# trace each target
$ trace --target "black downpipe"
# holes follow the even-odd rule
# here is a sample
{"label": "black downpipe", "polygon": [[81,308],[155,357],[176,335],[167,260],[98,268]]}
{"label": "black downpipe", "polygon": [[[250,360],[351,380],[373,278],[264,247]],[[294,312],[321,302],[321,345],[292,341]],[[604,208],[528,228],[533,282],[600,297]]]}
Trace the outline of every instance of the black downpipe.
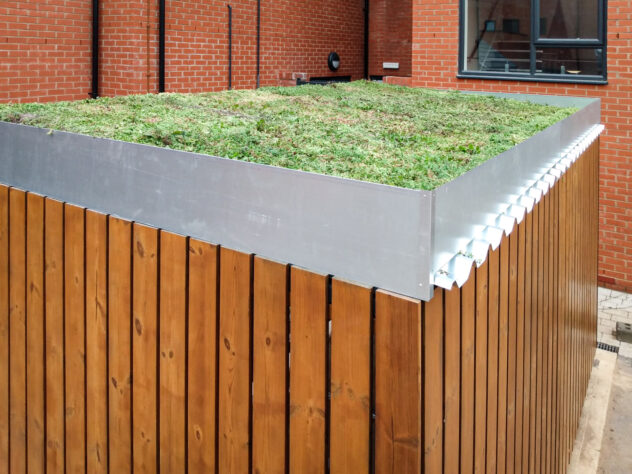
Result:
{"label": "black downpipe", "polygon": [[92,5],[92,80],[90,96],[94,99],[98,98],[99,82],[99,0],[93,0]]}
{"label": "black downpipe", "polygon": [[165,0],[160,0],[159,3],[159,72],[159,86],[158,88],[159,92],[165,92]]}
{"label": "black downpipe", "polygon": [[369,78],[369,6],[370,0],[365,0],[364,13],[364,76],[367,81]]}
{"label": "black downpipe", "polygon": [[227,5],[228,9],[228,90],[232,89],[232,7],[229,5]]}
{"label": "black downpipe", "polygon": [[257,37],[256,42],[257,40],[256,64],[256,88],[258,89],[260,86],[260,37],[261,15],[261,0],[257,0]]}

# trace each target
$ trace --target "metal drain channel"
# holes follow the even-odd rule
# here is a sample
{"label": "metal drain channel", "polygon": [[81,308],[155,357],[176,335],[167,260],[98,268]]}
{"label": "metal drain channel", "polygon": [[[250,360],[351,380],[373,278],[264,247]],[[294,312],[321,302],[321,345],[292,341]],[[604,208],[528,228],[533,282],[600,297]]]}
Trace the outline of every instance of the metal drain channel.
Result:
{"label": "metal drain channel", "polygon": [[597,344],[597,348],[600,349],[610,352],[617,353],[617,355],[619,351],[619,347],[608,344],[602,342],[598,342]]}

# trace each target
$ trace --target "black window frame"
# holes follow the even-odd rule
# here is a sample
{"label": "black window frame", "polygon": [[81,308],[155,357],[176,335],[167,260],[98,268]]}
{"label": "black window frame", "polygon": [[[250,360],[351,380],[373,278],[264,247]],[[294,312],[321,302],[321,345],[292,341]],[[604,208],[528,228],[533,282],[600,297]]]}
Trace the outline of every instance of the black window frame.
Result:
{"label": "black window frame", "polygon": [[[531,33],[530,48],[530,72],[469,71],[464,69],[465,39],[465,22],[466,2],[471,0],[459,0],[459,30],[458,72],[457,79],[480,79],[536,82],[592,84],[607,85],[607,0],[598,0],[598,39],[570,39],[540,38],[540,0],[531,0],[530,29]],[[535,69],[536,61],[536,51],[539,48],[601,48],[603,76],[592,75],[582,75],[537,73]]]}

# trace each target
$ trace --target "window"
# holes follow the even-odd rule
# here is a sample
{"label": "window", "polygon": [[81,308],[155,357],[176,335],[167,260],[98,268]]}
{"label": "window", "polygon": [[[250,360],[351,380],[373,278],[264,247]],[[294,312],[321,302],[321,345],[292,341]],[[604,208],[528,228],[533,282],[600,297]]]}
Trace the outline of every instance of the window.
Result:
{"label": "window", "polygon": [[573,82],[606,83],[605,17],[606,13],[605,0],[461,0],[459,77],[467,77],[558,82]]}

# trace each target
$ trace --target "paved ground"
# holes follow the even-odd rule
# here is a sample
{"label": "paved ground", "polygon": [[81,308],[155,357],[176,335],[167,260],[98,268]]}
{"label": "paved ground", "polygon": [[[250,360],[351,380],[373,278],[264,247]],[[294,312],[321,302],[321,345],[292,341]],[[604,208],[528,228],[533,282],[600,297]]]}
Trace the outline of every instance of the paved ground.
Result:
{"label": "paved ground", "polygon": [[617,321],[632,323],[632,294],[629,294],[601,288],[600,287],[598,296],[599,302],[599,317],[597,341],[618,347],[622,344],[615,338],[615,329]]}
{"label": "paved ground", "polygon": [[632,359],[619,355],[614,372],[601,450],[597,472],[607,474],[629,474],[632,470],[632,451],[629,444],[632,439]]}
{"label": "paved ground", "polygon": [[632,344],[623,343],[617,340],[615,330],[617,321],[632,323],[632,294],[628,294],[599,288],[599,302],[598,341],[620,348],[618,354],[601,350],[597,350],[582,414],[569,470],[569,474],[632,473],[632,451],[629,444],[632,439]]}

